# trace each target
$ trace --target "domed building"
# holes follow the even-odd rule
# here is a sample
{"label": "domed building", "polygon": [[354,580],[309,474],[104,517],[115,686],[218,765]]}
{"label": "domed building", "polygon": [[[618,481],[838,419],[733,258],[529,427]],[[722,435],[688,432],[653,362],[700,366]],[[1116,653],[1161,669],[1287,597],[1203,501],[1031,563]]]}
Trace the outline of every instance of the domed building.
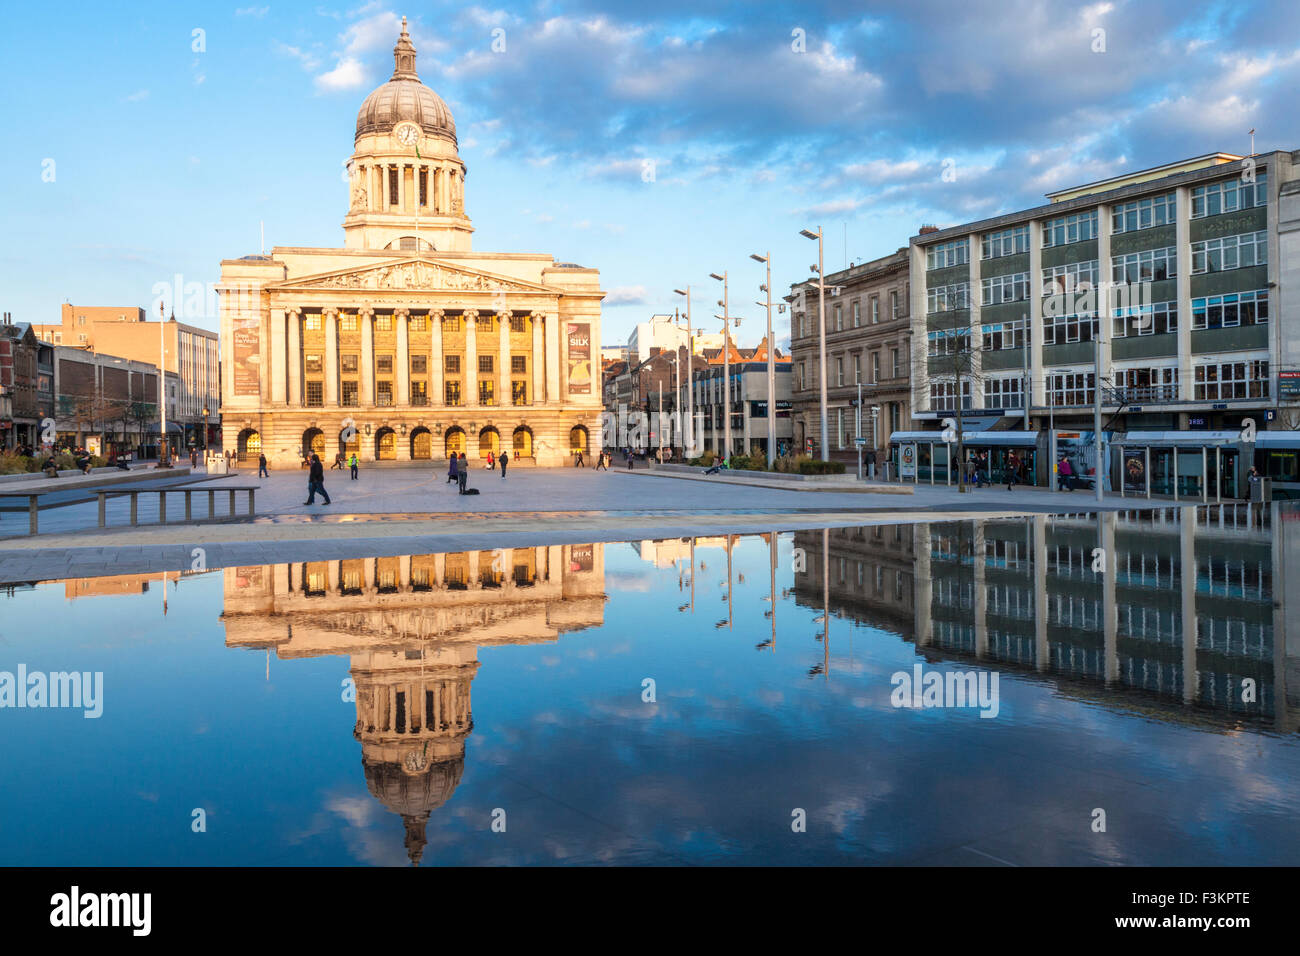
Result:
{"label": "domed building", "polygon": [[600,346],[599,272],[537,253],[476,253],[466,203],[466,165],[459,155],[455,121],[445,101],[418,78],[416,52],[403,17],[391,78],[368,95],[357,112],[342,248],[276,247],[267,254],[223,260],[221,284],[222,416],[225,447],[248,459],[264,453],[272,464],[294,464],[314,452],[326,461],[353,452],[363,461],[444,459],[464,451],[471,459],[507,451],[520,464],[559,465],[600,439],[600,394],[593,377]]}

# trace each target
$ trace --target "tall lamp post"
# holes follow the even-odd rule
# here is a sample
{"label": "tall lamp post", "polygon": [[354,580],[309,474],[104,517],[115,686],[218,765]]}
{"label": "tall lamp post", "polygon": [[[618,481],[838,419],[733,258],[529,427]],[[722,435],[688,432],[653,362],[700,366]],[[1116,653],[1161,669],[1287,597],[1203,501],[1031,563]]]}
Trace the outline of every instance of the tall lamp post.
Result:
{"label": "tall lamp post", "polygon": [[688,338],[687,345],[688,356],[687,399],[688,420],[687,433],[689,440],[684,450],[684,454],[689,457],[695,457],[691,452],[697,452],[695,426],[693,396],[693,339],[691,313],[690,284],[683,289],[673,289],[676,294],[684,296],[686,300],[686,318]]}
{"label": "tall lamp post", "polygon": [[721,274],[711,273],[710,277],[723,283],[724,297],[718,304],[722,306],[724,311],[721,318],[723,322],[724,386],[724,449],[723,456],[724,460],[729,458],[731,454],[730,392],[729,353],[731,320],[729,314],[729,298],[727,272]]}
{"label": "tall lamp post", "polygon": [[820,427],[821,457],[827,460],[829,456],[827,396],[826,371],[826,327],[824,303],[825,294],[824,273],[824,246],[822,229],[820,225],[815,233],[806,229],[800,231],[800,235],[818,242],[818,262],[815,270],[818,276],[819,310],[819,403],[821,423]]}
{"label": "tall lamp post", "polygon": [[159,402],[161,417],[161,429],[158,467],[168,467],[170,459],[167,432],[166,410],[165,347],[165,336],[166,328],[164,314],[164,305],[161,301],[159,305],[160,319],[160,351],[159,374]]}
{"label": "tall lamp post", "polygon": [[775,401],[775,374],[772,321],[771,265],[770,251],[765,255],[751,254],[750,258],[766,265],[765,283],[761,286],[761,290],[766,292],[767,335],[767,391],[768,395],[767,450],[767,468],[774,471],[776,436],[775,418],[776,414]]}
{"label": "tall lamp post", "polygon": [[208,406],[205,404],[202,411],[203,417],[203,441],[202,445],[205,461],[206,461],[208,446],[208,417],[210,413]]}

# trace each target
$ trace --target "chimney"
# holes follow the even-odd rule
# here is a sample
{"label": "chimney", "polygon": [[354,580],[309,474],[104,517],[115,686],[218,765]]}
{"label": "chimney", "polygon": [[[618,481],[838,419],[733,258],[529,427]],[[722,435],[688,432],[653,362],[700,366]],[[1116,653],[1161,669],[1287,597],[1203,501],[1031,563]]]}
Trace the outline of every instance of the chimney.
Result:
{"label": "chimney", "polygon": [[922,224],[919,231],[920,236],[940,231],[938,226],[933,224]]}

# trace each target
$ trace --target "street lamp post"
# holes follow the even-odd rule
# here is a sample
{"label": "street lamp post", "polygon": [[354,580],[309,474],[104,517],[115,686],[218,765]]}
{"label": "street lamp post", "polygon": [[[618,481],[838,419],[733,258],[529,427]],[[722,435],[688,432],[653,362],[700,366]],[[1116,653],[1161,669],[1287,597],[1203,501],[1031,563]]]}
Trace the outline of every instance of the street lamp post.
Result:
{"label": "street lamp post", "polygon": [[765,255],[751,254],[751,259],[765,264],[766,275],[762,290],[766,292],[767,337],[767,372],[768,412],[767,466],[769,470],[774,470],[776,441],[775,374],[772,320],[771,267],[770,251]]}
{"label": "street lamp post", "polygon": [[158,391],[161,416],[161,429],[158,467],[167,467],[169,463],[169,448],[167,441],[166,398],[165,359],[165,334],[166,330],[164,314],[164,303],[159,302],[160,320],[160,351],[159,374],[159,387]]}
{"label": "street lamp post", "polygon": [[824,246],[822,229],[820,225],[815,233],[806,229],[800,231],[800,235],[818,242],[818,262],[816,268],[818,276],[819,310],[819,400],[821,423],[820,427],[821,457],[827,461],[829,456],[827,394],[826,373],[826,327],[824,303],[825,294],[824,271]]}
{"label": "street lamp post", "polygon": [[208,446],[208,423],[209,409],[206,403],[203,408],[203,441],[202,445],[205,461],[206,461]]}
{"label": "street lamp post", "polygon": [[729,312],[728,274],[725,270],[721,275],[711,272],[710,277],[723,283],[724,297],[720,302],[724,310],[722,318],[723,324],[724,384],[724,460],[729,459],[731,452],[730,417],[730,386],[729,361],[729,343],[731,322]]}
{"label": "street lamp post", "polygon": [[693,396],[693,339],[691,313],[690,288],[689,284],[683,289],[674,289],[675,294],[684,296],[686,300],[686,317],[688,338],[687,342],[688,360],[687,391],[688,427],[687,432],[689,441],[684,450],[685,456],[692,457],[691,452],[698,451],[695,441],[695,426]]}

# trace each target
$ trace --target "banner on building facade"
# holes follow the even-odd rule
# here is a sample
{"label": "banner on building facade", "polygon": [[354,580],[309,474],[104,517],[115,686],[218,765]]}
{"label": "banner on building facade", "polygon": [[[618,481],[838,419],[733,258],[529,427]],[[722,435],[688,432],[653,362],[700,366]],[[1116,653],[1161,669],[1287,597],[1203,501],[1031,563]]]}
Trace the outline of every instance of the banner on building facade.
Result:
{"label": "banner on building facade", "polygon": [[1136,450],[1125,448],[1123,455],[1123,473],[1124,489],[1126,494],[1132,494],[1145,495],[1147,491],[1147,482],[1148,478],[1146,469],[1145,452],[1141,449]]}
{"label": "banner on building facade", "polygon": [[260,344],[260,320],[235,321],[232,334],[233,358],[233,395],[238,396],[260,396],[261,363]]}
{"label": "banner on building facade", "polygon": [[589,323],[567,323],[568,370],[568,394],[591,394],[592,376],[590,328]]}

